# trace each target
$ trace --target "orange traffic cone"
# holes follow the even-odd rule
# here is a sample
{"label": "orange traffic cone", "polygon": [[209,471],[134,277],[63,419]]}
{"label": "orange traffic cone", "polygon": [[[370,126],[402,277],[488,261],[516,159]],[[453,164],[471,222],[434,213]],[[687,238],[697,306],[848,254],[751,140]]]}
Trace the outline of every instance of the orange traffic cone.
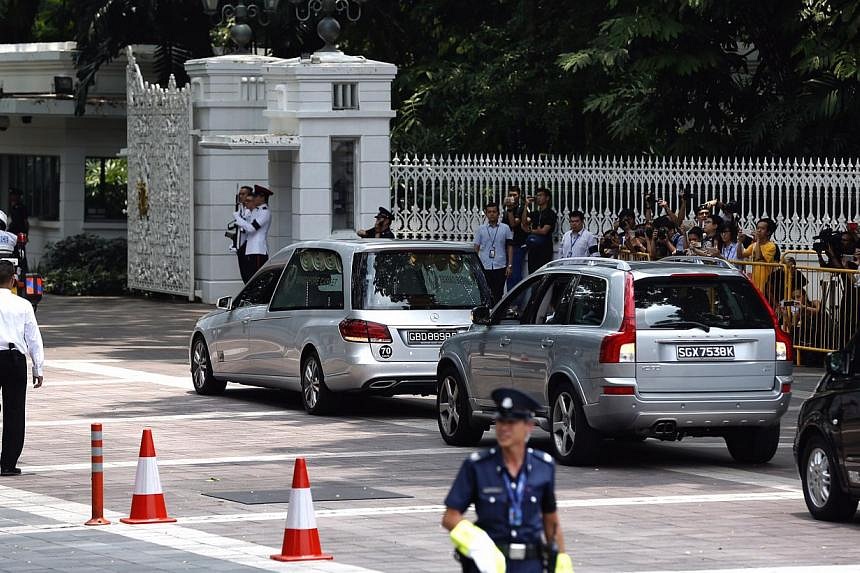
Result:
{"label": "orange traffic cone", "polygon": [[163,493],[158,471],[156,457],[151,428],[145,428],[143,432],[135,481],[130,517],[120,519],[121,522],[129,524],[158,523],[176,522],[174,518],[168,517]]}
{"label": "orange traffic cone", "polygon": [[333,559],[333,555],[323,554],[315,519],[312,498],[305,459],[297,457],[294,468],[294,472],[281,554],[271,556],[273,560],[284,561],[329,560]]}

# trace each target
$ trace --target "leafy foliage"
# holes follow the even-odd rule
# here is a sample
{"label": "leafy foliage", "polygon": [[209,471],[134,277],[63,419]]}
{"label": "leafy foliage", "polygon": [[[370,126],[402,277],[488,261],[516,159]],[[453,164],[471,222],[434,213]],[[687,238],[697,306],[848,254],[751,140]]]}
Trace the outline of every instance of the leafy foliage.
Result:
{"label": "leafy foliage", "polygon": [[47,292],[66,295],[116,295],[126,293],[127,253],[127,241],[123,238],[107,239],[91,234],[79,234],[48,245],[40,266],[40,271],[44,276]]}

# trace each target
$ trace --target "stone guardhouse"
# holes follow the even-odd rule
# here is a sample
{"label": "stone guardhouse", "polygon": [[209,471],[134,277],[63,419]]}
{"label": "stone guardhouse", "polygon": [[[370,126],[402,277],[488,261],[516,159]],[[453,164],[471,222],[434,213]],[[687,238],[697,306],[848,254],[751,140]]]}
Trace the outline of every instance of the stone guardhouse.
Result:
{"label": "stone guardhouse", "polygon": [[275,192],[268,203],[273,215],[268,241],[270,255],[296,241],[335,238],[356,238],[355,229],[371,227],[379,206],[390,207],[390,154],[391,86],[397,66],[331,50],[317,52],[304,58],[283,59],[254,55],[226,55],[186,62],[190,83],[182,88],[153,86],[144,81],[131,49],[128,53],[127,83],[129,288],[178,294],[213,304],[220,296],[233,295],[242,287],[236,258],[224,233],[236,207],[236,196],[240,185],[263,185]]}

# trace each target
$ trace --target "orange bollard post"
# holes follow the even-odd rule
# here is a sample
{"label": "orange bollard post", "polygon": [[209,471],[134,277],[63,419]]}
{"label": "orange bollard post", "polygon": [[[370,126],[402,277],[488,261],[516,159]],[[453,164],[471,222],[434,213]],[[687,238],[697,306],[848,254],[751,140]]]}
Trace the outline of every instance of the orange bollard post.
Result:
{"label": "orange bollard post", "polygon": [[104,518],[104,505],[103,490],[104,486],[103,467],[103,437],[102,424],[94,422],[91,426],[91,453],[92,475],[92,518],[85,523],[85,525],[106,525],[111,522]]}

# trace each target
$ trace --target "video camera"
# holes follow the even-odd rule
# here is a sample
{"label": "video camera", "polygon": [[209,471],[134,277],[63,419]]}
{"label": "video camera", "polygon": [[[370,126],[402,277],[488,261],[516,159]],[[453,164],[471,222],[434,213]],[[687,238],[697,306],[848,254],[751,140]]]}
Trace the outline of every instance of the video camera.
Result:
{"label": "video camera", "polygon": [[817,236],[814,237],[812,247],[814,251],[820,254],[829,247],[836,256],[841,256],[841,239],[842,233],[837,230],[833,230],[829,227],[823,227]]}

